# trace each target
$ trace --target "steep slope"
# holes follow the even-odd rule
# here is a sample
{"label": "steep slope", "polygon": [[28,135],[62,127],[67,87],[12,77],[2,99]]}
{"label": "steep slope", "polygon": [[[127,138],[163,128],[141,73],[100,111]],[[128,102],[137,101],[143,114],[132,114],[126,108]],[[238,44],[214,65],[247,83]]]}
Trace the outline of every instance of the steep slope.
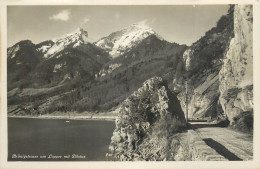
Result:
{"label": "steep slope", "polygon": [[127,67],[136,64],[140,62],[146,62],[150,60],[159,60],[168,57],[169,60],[174,59],[175,59],[182,54],[186,46],[185,45],[181,45],[174,43],[170,43],[164,40],[159,39],[157,36],[152,34],[148,36],[148,37],[144,39],[137,45],[127,52],[113,59],[105,65],[103,69],[98,73],[97,77],[104,76],[110,73],[116,69],[120,67]]}
{"label": "steep slope", "polygon": [[253,46],[253,9],[252,5],[236,5],[234,11],[234,38],[230,41],[229,49],[225,56],[223,66],[219,74],[220,86],[220,102],[222,107],[224,111],[227,115],[232,127],[245,131],[252,130],[253,126]]}
{"label": "steep slope", "polygon": [[111,138],[110,151],[114,157],[129,161],[136,160],[168,160],[170,152],[169,147],[170,143],[169,136],[178,131],[185,126],[185,120],[184,115],[177,98],[174,94],[173,95],[164,83],[163,84],[162,78],[154,77],[144,82],[142,86],[124,101],[121,106],[116,122],[116,127]]}
{"label": "steep slope", "polygon": [[[23,79],[25,87],[42,87],[46,85],[53,86],[66,81],[73,78],[80,77],[87,81],[94,79],[95,74],[100,71],[101,67],[110,60],[108,54],[98,47],[88,42],[87,37],[87,32],[82,29],[78,29],[71,33],[62,36],[53,40],[45,41],[36,45],[32,44],[30,41],[26,42],[27,46],[23,45],[24,46],[18,45],[26,43],[23,41],[9,49],[8,50],[8,64],[10,68],[16,70],[21,73],[22,72],[27,76],[23,76]],[[19,69],[15,69],[14,65],[22,65],[23,70]],[[11,78],[12,70],[7,71]],[[10,82],[11,87],[13,82]],[[17,62],[16,64],[13,62]],[[18,56],[15,55],[22,55]]]}
{"label": "steep slope", "polygon": [[24,86],[26,82],[24,80],[28,74],[32,72],[32,71],[38,64],[42,59],[42,54],[36,50],[36,47],[32,42],[28,40],[24,40],[17,43],[13,46],[7,49],[7,67],[8,75],[7,73],[8,86],[8,90],[9,90],[15,87],[20,87]]}
{"label": "steep slope", "polygon": [[[29,113],[36,114],[50,113],[49,106],[42,106],[50,103],[56,106],[54,100],[63,100],[65,107],[70,107],[71,105],[67,103],[68,98],[66,98],[67,95],[76,92],[72,92],[82,84],[94,80],[96,74],[100,71],[104,64],[110,60],[109,55],[102,49],[88,42],[86,38],[87,32],[81,29],[79,30],[52,41],[46,41],[39,44],[35,45],[28,41],[24,47],[20,45],[20,43],[24,44],[23,41],[8,49],[8,78],[9,76],[8,86],[9,90],[8,95],[8,106],[11,107],[12,105],[21,109],[20,113],[25,114]],[[58,110],[66,111],[63,108]],[[19,76],[20,81],[16,80]],[[20,67],[16,68],[18,64]]]}
{"label": "steep slope", "polygon": [[[219,77],[218,75],[223,63],[223,59],[225,54],[228,49],[229,43],[233,35],[233,6],[231,6],[227,15],[222,16],[217,23],[216,27],[215,27],[210,30],[200,39],[196,42],[191,45],[184,53],[181,61],[177,66],[177,71],[170,72],[164,75],[164,79],[169,80],[167,81],[173,85],[169,85],[172,90],[177,93],[183,110],[186,114],[186,84],[187,82],[188,94],[188,115],[190,119],[213,119],[226,118],[218,101],[220,93],[218,89],[219,87]],[[172,78],[172,82],[170,81]]]}
{"label": "steep slope", "polygon": [[144,81],[152,77],[156,76],[160,76],[171,69],[172,69],[172,65],[175,61],[180,59],[184,50],[185,50],[186,46],[167,42],[163,40],[158,39],[156,35],[151,35],[146,38],[135,47],[131,49],[131,50],[107,63],[100,72],[96,75],[96,79],[90,83],[81,87],[87,90],[80,92],[82,99],[75,104],[78,110],[87,110],[85,109],[93,110],[106,111],[111,108],[119,104],[127,97],[141,86]]}
{"label": "steep slope", "polygon": [[[87,42],[78,46],[74,46],[74,41],[67,38],[78,37],[78,33],[74,36],[70,35],[59,38],[58,42],[73,42],[65,47],[62,51],[57,50],[54,54],[44,57],[43,61],[36,66],[33,72],[28,75],[27,81],[30,82],[26,87],[44,89],[44,91],[36,92],[35,89],[14,90],[9,92],[10,98],[10,103],[21,103],[21,105],[26,105],[26,99],[22,99],[29,95],[32,98],[36,98],[40,101],[34,101],[34,99],[30,99],[31,104],[27,104],[26,109],[37,114],[51,113],[57,111],[75,111],[79,112],[88,111],[107,111],[119,104],[141,86],[144,81],[155,76],[161,76],[166,72],[176,68],[173,64],[181,60],[182,55],[187,46],[174,43],[170,43],[160,38],[155,32],[144,35],[140,34],[141,38],[133,39],[133,43],[124,50],[123,54],[114,59],[110,60],[108,54],[102,49],[93,44]],[[38,51],[42,51],[45,56],[52,47],[49,48],[45,46],[55,46],[57,42],[47,41],[37,45]],[[147,32],[140,28],[132,28],[136,31]],[[48,102],[48,106],[41,108],[44,102]]]}
{"label": "steep slope", "polygon": [[[156,35],[151,35],[143,40],[134,48],[122,55],[108,62],[99,70],[95,68],[100,66],[95,62],[85,53],[83,61],[80,52],[79,55],[74,52],[72,56],[69,51],[74,50],[81,52],[86,51],[90,52],[91,50],[86,50],[81,47],[72,48],[68,48],[45,60],[43,65],[39,64],[35,70],[34,79],[43,80],[43,82],[38,82],[42,85],[44,81],[52,86],[59,85],[68,85],[63,92],[62,96],[56,97],[52,101],[48,102],[48,110],[41,109],[41,114],[50,113],[57,111],[75,111],[79,112],[88,111],[102,111],[106,112],[120,104],[125,99],[141,86],[144,81],[155,76],[160,76],[170,69],[172,69],[172,64],[177,60],[181,60],[182,54],[186,47],[186,46],[168,42],[158,39]],[[38,110],[37,106],[39,107],[43,102],[38,104],[34,104],[28,107],[28,109],[32,109],[33,107]],[[68,67],[63,63],[66,62],[73,62],[72,66]],[[100,62],[103,61],[102,65],[106,59],[100,57]],[[65,80],[70,83],[59,83]],[[49,93],[49,97],[54,96],[54,94]],[[89,43],[83,46],[91,46]],[[83,73],[86,69],[88,73]],[[46,77],[45,72],[49,72]],[[78,71],[82,76],[78,76]],[[96,48],[102,51],[98,46]],[[94,58],[98,58],[96,54]],[[102,71],[104,75],[100,75]],[[43,78],[38,78],[38,75]],[[40,96],[46,99],[45,96]],[[48,68],[45,67],[49,64]],[[94,74],[96,77],[94,80]],[[51,87],[49,85],[45,87]],[[38,92],[37,95],[41,95]],[[112,66],[113,70],[110,69]],[[59,89],[54,89],[57,90],[63,90]]]}
{"label": "steep slope", "polygon": [[125,29],[115,32],[106,37],[104,37],[96,42],[94,43],[98,46],[104,49],[109,52],[112,57],[115,58],[125,53],[139,44],[142,40],[151,35],[155,35],[159,38],[161,39],[161,37],[149,27],[145,25],[138,24],[134,24],[129,27]]}
{"label": "steep slope", "polygon": [[99,72],[102,67],[105,63],[109,61],[108,54],[103,51],[99,48],[94,45],[88,43],[83,45],[75,47],[67,47],[61,51],[56,53],[57,54],[52,55],[47,59],[41,62],[30,75],[29,78],[34,79],[34,83],[42,85],[50,84],[53,86],[62,83],[71,79],[80,78],[82,80],[89,81],[94,79],[96,73]]}

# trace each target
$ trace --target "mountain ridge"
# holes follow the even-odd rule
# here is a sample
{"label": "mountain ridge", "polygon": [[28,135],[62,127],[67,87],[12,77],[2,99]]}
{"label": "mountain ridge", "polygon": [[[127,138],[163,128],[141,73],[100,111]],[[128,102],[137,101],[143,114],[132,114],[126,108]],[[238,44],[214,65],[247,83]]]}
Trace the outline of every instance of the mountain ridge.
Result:
{"label": "mountain ridge", "polygon": [[[94,72],[98,72],[105,62],[109,61],[110,59],[107,53],[100,48],[87,41],[88,32],[84,30],[79,28],[74,31],[70,33],[61,36],[53,40],[49,40],[41,42],[37,44],[33,44],[30,40],[22,41],[7,49],[8,57],[8,80],[10,83],[9,89],[13,89],[15,87],[38,87],[53,83],[55,80],[51,78],[54,74],[60,81],[64,81],[65,76],[70,77],[82,72],[81,76],[85,77],[90,76],[86,79],[94,79]],[[23,65],[30,65],[28,69],[29,70],[24,73],[28,76],[18,79],[14,77],[22,76],[17,73],[12,72],[24,72],[23,67],[17,67],[17,64],[14,58],[17,55],[18,58],[28,58],[27,60],[23,59]],[[86,64],[85,66],[78,66],[76,60],[80,61]],[[60,73],[63,68],[69,73],[69,74]],[[30,61],[30,57],[38,59],[34,62]],[[93,64],[89,64],[85,61],[87,61],[88,60]],[[73,70],[76,72],[68,72]],[[60,82],[56,81],[55,84]],[[71,68],[71,70],[66,69]],[[32,84],[37,84],[36,86]]]}
{"label": "mountain ridge", "polygon": [[146,25],[138,24],[132,24],[132,25],[126,28],[112,33],[106,37],[104,37],[93,43],[109,52],[112,57],[115,58],[123,54],[129,50],[129,48],[132,48],[139,44],[142,40],[151,35],[156,35],[159,39],[163,40],[163,38],[156,33],[152,28]]}
{"label": "mountain ridge", "polygon": [[68,47],[75,47],[83,45],[88,43],[88,32],[84,30],[81,28],[77,28],[77,29],[70,33],[61,36],[48,41],[51,42],[47,45],[43,45],[38,47],[38,50],[43,52],[44,54],[44,58],[48,59],[50,56],[55,54],[64,49]]}
{"label": "mountain ridge", "polygon": [[[72,100],[74,100],[71,107],[66,106],[67,102],[65,98],[61,98],[49,105],[54,108],[50,111],[56,111],[62,109],[59,107],[67,107],[66,110],[79,110],[77,111],[91,110],[95,109],[99,111],[110,109],[117,105],[130,94],[146,80],[156,75],[162,75],[164,71],[163,69],[168,70],[169,68],[169,60],[175,60],[181,56],[186,46],[167,42],[149,28],[147,27],[139,27],[139,25],[132,25],[128,31],[132,33],[132,29],[142,35],[145,31],[145,36],[140,36],[143,38],[138,39],[138,42],[133,45],[121,55],[116,58],[113,58],[108,55],[107,51],[93,44],[88,42],[79,46],[74,47],[71,45],[49,56],[48,59],[44,58],[28,76],[22,86],[16,86],[21,89],[20,92],[23,92],[25,88],[48,88],[58,86],[67,86],[63,93],[68,93],[66,97],[69,98],[72,94],[68,91],[74,91],[78,96]],[[56,43],[51,40],[42,42],[36,45],[38,49],[44,46],[54,46]],[[37,109],[37,105],[36,107],[32,105],[29,105],[28,109]],[[76,33],[69,33],[69,36],[62,36],[61,40]],[[49,99],[44,96],[40,102],[43,102]],[[99,73],[104,71],[104,75],[102,77]],[[42,51],[42,55],[45,55],[44,51]],[[25,106],[25,102],[20,104]],[[49,93],[47,91],[48,95],[54,95]],[[26,96],[24,94],[20,96]],[[16,88],[14,87],[9,90]],[[36,51],[41,52],[41,50]]]}

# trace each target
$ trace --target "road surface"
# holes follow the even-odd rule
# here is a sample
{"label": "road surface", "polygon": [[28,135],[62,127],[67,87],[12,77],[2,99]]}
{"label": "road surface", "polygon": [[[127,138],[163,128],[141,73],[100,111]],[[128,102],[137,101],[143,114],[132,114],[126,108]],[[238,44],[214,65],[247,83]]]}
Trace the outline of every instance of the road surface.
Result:
{"label": "road surface", "polygon": [[206,144],[214,149],[221,155],[227,158],[228,160],[232,161],[249,160],[253,160],[253,138],[252,134],[250,134],[238,132],[228,128],[216,127],[216,125],[212,125],[206,122],[190,122],[191,127],[193,128],[206,143]]}

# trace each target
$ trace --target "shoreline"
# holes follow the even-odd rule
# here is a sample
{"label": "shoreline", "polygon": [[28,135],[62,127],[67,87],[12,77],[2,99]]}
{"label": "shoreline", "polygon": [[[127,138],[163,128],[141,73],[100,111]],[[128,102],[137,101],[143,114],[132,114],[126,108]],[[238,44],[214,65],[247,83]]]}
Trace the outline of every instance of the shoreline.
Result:
{"label": "shoreline", "polygon": [[6,116],[9,118],[26,118],[43,119],[58,119],[69,120],[67,119],[72,120],[95,120],[110,121],[114,121],[116,120],[116,116],[97,116],[93,115],[77,116],[53,116],[55,115],[51,116],[46,116],[42,115],[44,116]]}

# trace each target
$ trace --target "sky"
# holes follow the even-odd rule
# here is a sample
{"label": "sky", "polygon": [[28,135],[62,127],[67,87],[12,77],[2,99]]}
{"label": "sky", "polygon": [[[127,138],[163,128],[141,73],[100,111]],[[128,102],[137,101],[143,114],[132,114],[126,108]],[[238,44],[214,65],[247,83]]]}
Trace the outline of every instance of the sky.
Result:
{"label": "sky", "polygon": [[89,41],[94,42],[103,37],[107,36],[111,33],[128,27],[134,23],[141,23],[149,26],[166,40],[170,42],[177,42],[175,43],[190,45],[204,35],[206,31],[215,26],[219,18],[227,13],[229,6],[227,5],[198,5],[194,6],[190,5],[159,5],[149,6],[133,5],[93,6],[87,5],[85,6],[8,6],[7,11],[7,33],[8,47],[9,47],[22,40],[30,40],[35,44],[58,37],[71,32],[78,28],[82,28],[88,32],[89,37]]}

